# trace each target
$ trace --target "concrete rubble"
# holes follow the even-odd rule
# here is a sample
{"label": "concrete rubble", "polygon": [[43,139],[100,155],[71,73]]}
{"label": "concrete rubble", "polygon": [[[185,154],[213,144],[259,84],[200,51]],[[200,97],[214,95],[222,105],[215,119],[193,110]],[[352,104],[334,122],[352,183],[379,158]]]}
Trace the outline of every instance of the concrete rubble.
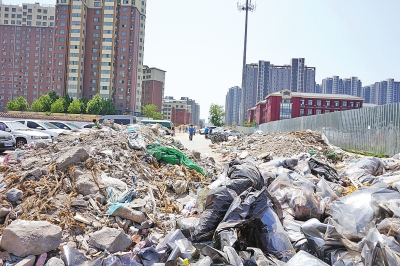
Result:
{"label": "concrete rubble", "polygon": [[311,131],[283,133],[256,133],[239,139],[233,138],[226,142],[211,145],[215,152],[215,156],[223,165],[216,164],[213,158],[184,148],[180,142],[166,135],[167,130],[159,127],[138,125],[121,126],[106,120],[102,127],[61,135],[50,146],[38,145],[9,153],[0,167],[0,265],[89,265],[307,265],[399,265],[400,261],[400,212],[398,208],[400,200],[400,165],[399,156],[383,159],[360,156],[346,152],[330,144],[323,134]]}

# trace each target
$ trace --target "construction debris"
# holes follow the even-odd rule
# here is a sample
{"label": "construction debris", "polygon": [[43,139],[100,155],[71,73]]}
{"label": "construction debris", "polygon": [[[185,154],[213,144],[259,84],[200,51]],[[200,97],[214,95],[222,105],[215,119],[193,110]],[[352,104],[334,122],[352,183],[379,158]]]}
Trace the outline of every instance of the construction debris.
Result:
{"label": "construction debris", "polygon": [[400,165],[399,156],[390,159],[362,158],[331,145],[323,134],[311,131],[284,133],[256,133],[238,140],[234,138],[227,142],[211,145],[226,164],[222,166],[216,164],[214,159],[194,151],[187,151],[180,142],[165,135],[167,131],[159,127],[140,125],[121,126],[106,120],[101,127],[61,135],[49,146],[26,147],[9,154],[0,169],[0,265],[89,265],[253,265],[366,265],[398,265],[400,261],[400,210]]}

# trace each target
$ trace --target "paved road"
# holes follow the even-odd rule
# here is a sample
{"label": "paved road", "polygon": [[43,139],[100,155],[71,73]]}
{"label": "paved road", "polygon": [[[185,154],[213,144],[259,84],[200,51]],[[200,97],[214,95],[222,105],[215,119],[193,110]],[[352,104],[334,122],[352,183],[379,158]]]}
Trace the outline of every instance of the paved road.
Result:
{"label": "paved road", "polygon": [[209,139],[205,139],[204,135],[197,134],[193,137],[193,141],[189,141],[189,137],[188,133],[176,133],[175,139],[179,140],[188,150],[194,150],[204,154],[206,154],[211,157],[213,157],[216,162],[219,162],[221,156],[217,153],[214,153],[212,149],[208,146],[212,143]]}

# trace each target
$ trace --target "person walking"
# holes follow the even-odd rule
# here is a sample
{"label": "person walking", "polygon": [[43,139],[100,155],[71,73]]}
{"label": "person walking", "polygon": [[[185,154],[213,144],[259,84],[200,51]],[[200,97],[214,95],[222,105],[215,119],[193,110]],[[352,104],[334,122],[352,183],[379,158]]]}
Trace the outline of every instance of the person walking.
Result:
{"label": "person walking", "polygon": [[193,126],[194,125],[190,125],[189,132],[189,140],[192,141],[193,140],[193,136],[195,132],[195,130]]}
{"label": "person walking", "polygon": [[208,137],[209,129],[207,126],[204,130],[205,137],[207,140]]}

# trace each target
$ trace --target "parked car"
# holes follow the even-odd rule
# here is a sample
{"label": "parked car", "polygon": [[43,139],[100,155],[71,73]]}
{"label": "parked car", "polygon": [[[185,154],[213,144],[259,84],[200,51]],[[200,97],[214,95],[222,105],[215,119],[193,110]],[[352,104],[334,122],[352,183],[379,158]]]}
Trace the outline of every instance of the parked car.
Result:
{"label": "parked car", "polygon": [[68,130],[80,130],[81,128],[75,124],[70,122],[53,121],[46,121],[51,124],[52,124],[57,127],[61,129]]}
{"label": "parked car", "polygon": [[227,130],[226,132],[228,136],[232,136],[243,137],[243,134],[241,132],[234,130]]}
{"label": "parked car", "polygon": [[86,128],[84,129],[91,128],[96,124],[92,123],[87,123],[89,124],[85,124],[81,126],[81,129]]}
{"label": "parked car", "polygon": [[48,134],[53,138],[57,137],[60,133],[63,133],[68,132],[64,129],[61,129],[50,123],[45,121],[35,120],[17,120],[17,122],[19,122],[23,124],[29,128],[34,130],[42,132]]}
{"label": "parked car", "polygon": [[31,129],[22,124],[22,123],[14,121],[0,121],[0,131],[3,131],[11,133],[14,137],[16,141],[16,147],[21,147],[25,144],[28,144],[32,142],[45,141],[43,142],[51,143],[52,139],[50,135],[45,133],[39,132]]}
{"label": "parked car", "polygon": [[0,152],[2,152],[8,150],[14,150],[16,147],[16,141],[13,135],[9,133],[4,131],[0,131]]}

